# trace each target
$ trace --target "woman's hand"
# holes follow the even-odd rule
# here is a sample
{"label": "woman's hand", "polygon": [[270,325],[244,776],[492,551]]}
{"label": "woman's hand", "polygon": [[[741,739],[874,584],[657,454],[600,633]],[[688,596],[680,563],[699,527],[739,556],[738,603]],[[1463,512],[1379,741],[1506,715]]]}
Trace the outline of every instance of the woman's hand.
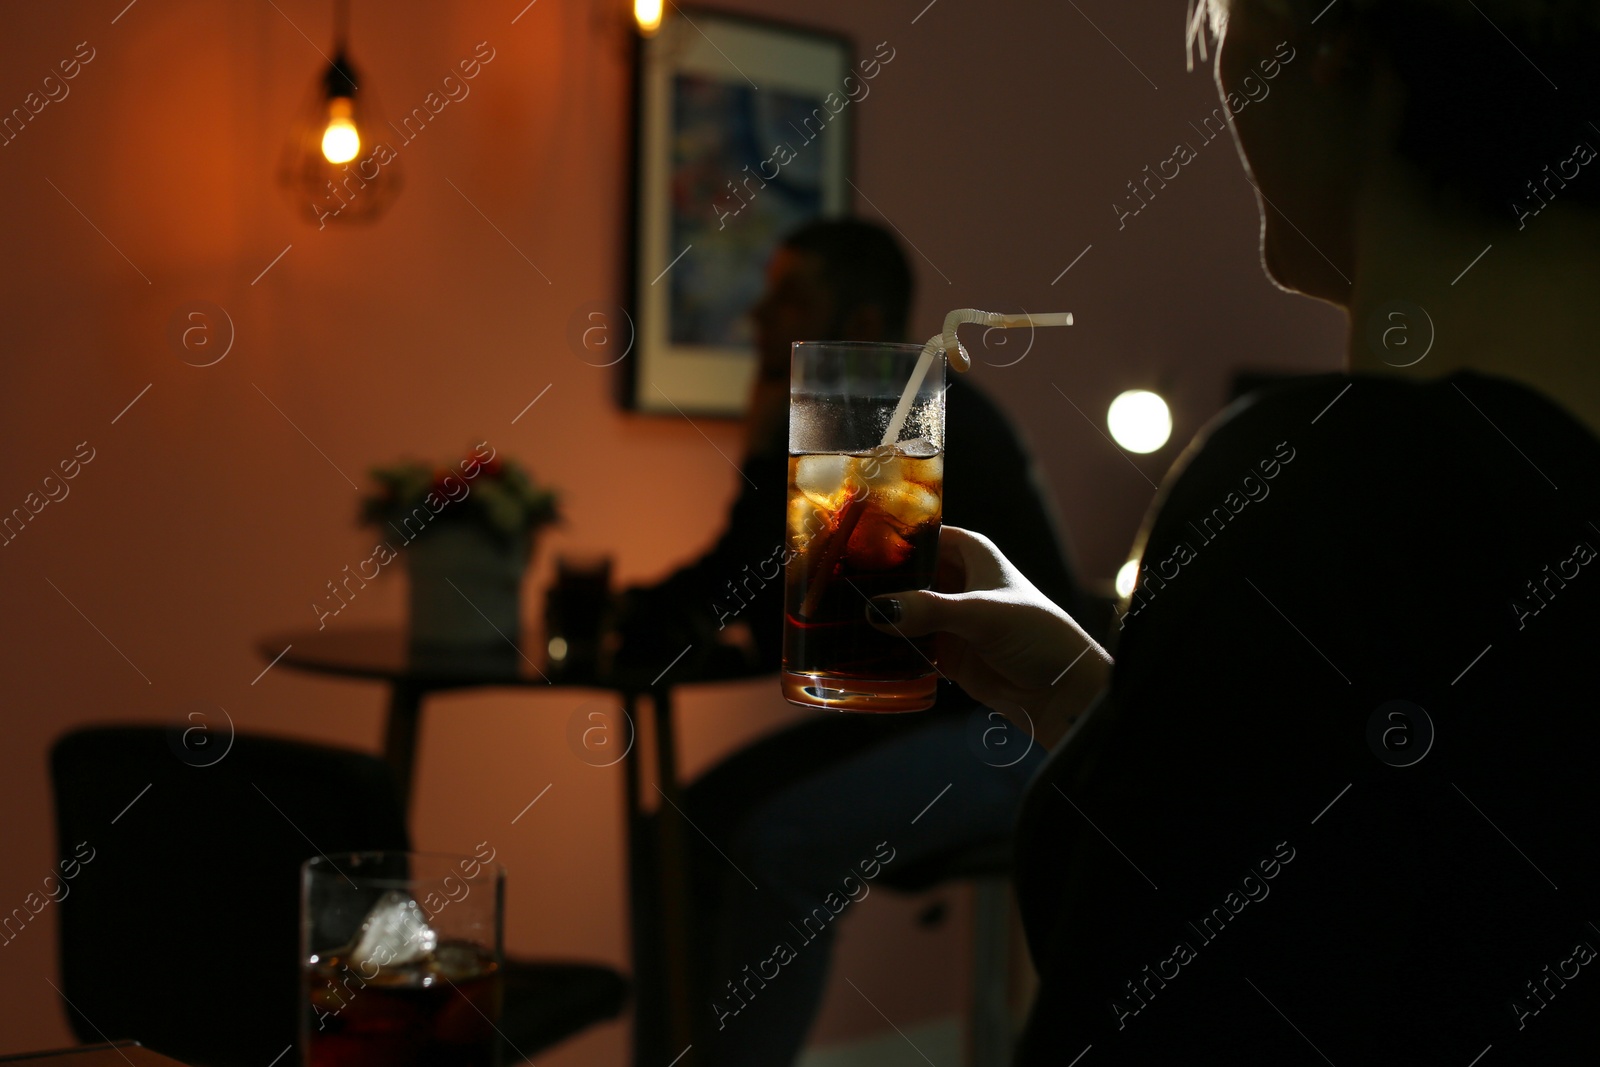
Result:
{"label": "woman's hand", "polygon": [[1036,738],[1047,747],[1058,741],[1108,680],[1112,659],[1067,613],[1046,598],[981,534],[946,525],[941,532],[935,591],[910,591],[875,598],[867,609],[868,618],[878,629],[913,637],[937,632],[936,647],[941,672],[983,703],[1015,718],[1012,707],[1021,706],[1032,720]]}

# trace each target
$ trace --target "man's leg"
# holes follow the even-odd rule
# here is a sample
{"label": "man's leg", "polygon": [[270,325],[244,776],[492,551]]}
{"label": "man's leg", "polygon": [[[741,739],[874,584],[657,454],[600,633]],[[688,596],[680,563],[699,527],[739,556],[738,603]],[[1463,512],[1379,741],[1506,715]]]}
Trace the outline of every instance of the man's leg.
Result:
{"label": "man's leg", "polygon": [[[798,1055],[822,997],[836,925],[897,869],[1009,835],[1025,784],[1045,755],[1012,727],[978,710],[971,716],[943,714],[863,728],[856,718],[816,720],[771,739],[781,745],[786,734],[795,733],[797,759],[829,751],[830,733],[839,734],[833,760],[784,764],[765,743],[749,757],[758,767],[741,769],[742,752],[709,776],[704,795],[691,790],[691,816],[715,827],[710,848],[696,849],[697,886],[716,886],[700,898],[697,958],[705,1029],[704,1064],[789,1065]],[[761,797],[740,797],[718,785],[742,778],[744,785],[765,780],[781,783]],[[861,745],[864,729],[879,734]]]}

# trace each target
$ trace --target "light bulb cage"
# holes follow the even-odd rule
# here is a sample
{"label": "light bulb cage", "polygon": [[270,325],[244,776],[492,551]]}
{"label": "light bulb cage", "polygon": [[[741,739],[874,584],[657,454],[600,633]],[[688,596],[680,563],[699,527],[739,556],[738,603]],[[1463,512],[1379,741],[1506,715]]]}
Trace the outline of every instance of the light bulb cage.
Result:
{"label": "light bulb cage", "polygon": [[[277,180],[299,215],[323,228],[330,222],[370,222],[384,215],[403,185],[398,154],[387,138],[378,136],[381,109],[371,89],[349,59],[345,41],[344,10],[338,17],[336,52],[328,66],[319,75],[299,113],[284,150]],[[348,118],[361,140],[355,157],[345,163],[331,163],[324,154],[323,141],[336,101],[348,105]]]}

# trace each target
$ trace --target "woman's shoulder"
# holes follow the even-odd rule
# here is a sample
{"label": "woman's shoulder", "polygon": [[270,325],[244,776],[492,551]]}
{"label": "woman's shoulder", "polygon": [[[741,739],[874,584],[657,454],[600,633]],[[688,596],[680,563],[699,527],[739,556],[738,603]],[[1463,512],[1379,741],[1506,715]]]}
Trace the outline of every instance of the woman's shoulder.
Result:
{"label": "woman's shoulder", "polygon": [[[1471,372],[1422,382],[1370,375],[1329,375],[1291,382],[1244,399],[1216,418],[1169,473],[1140,537],[1138,580],[1115,625],[1118,685],[1148,685],[1158,676],[1144,668],[1180,657],[1225,657],[1226,644],[1263,631],[1296,642],[1341,685],[1351,663],[1386,677],[1398,668],[1386,652],[1397,644],[1410,649],[1409,668],[1431,676],[1449,670],[1478,634],[1516,623],[1519,591],[1542,571],[1600,544],[1600,440],[1552,400],[1518,383]],[[1294,633],[1310,624],[1322,634],[1306,641]]]}
{"label": "woman's shoulder", "polygon": [[[1489,509],[1486,522],[1504,522],[1508,507],[1527,517],[1577,511],[1600,503],[1600,440],[1555,402],[1518,381],[1461,371],[1439,379],[1414,380],[1382,375],[1320,374],[1282,383],[1243,397],[1216,416],[1175,461],[1145,519],[1135,550],[1141,561],[1140,578],[1157,585],[1203,549],[1218,557],[1265,559],[1286,549],[1285,537],[1318,541],[1344,537],[1347,547],[1323,565],[1339,567],[1358,554],[1390,551],[1382,525],[1392,523],[1398,536],[1437,538],[1463,520],[1462,509]],[[1139,613],[1137,593],[1128,609]],[[1412,546],[1426,555],[1427,543]]]}
{"label": "woman's shoulder", "polygon": [[1506,460],[1519,457],[1526,472],[1552,486],[1559,485],[1544,466],[1575,474],[1575,488],[1592,488],[1590,474],[1600,441],[1577,419],[1545,395],[1511,379],[1464,371],[1440,378],[1420,380],[1388,375],[1331,373],[1288,380],[1242,396],[1214,417],[1193,439],[1172,466],[1146,518],[1141,543],[1186,512],[1202,508],[1218,491],[1247,490],[1246,478],[1269,482],[1307,449],[1355,465],[1420,462],[1463,471],[1486,465],[1498,470]]}
{"label": "woman's shoulder", "polygon": [[1552,449],[1573,448],[1591,452],[1600,448],[1600,440],[1557,401],[1514,379],[1463,370],[1438,378],[1416,379],[1384,374],[1327,373],[1286,380],[1242,396],[1218,414],[1193,439],[1168,476],[1172,486],[1197,463],[1201,472],[1266,436],[1276,435],[1328,443],[1357,454],[1379,451],[1392,454],[1394,443],[1428,435],[1438,440],[1459,437],[1493,439],[1519,452],[1517,441],[1502,425],[1502,420]]}

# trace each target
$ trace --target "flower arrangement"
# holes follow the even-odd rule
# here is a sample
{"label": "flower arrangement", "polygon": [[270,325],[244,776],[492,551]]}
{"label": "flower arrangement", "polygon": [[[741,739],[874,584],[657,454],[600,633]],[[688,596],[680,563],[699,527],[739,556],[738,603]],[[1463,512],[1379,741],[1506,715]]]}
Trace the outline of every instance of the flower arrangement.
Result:
{"label": "flower arrangement", "polygon": [[536,484],[528,470],[514,460],[500,459],[485,441],[452,466],[438,466],[411,459],[369,471],[377,489],[361,498],[360,521],[378,527],[389,525],[409,540],[437,516],[476,521],[510,544],[560,520],[559,495],[554,489]]}

